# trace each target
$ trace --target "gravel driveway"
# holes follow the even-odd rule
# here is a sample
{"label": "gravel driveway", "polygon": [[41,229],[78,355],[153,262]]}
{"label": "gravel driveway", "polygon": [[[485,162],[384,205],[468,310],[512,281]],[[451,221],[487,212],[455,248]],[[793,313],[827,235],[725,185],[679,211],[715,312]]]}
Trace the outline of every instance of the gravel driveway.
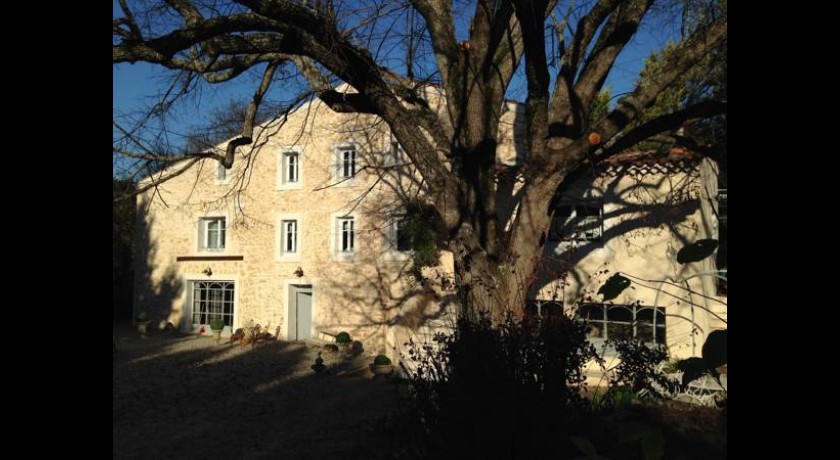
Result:
{"label": "gravel driveway", "polygon": [[258,459],[387,458],[387,439],[377,435],[377,429],[392,420],[385,417],[397,409],[399,386],[379,378],[372,380],[369,371],[337,375],[344,371],[361,368],[372,359],[363,355],[349,362],[327,352],[323,356],[330,373],[317,375],[309,368],[318,352],[316,348],[299,343],[279,342],[244,347],[217,344],[210,337],[188,336],[173,332],[153,332],[143,340],[130,325],[114,326],[114,334],[118,349],[113,365],[113,459],[161,459]]}

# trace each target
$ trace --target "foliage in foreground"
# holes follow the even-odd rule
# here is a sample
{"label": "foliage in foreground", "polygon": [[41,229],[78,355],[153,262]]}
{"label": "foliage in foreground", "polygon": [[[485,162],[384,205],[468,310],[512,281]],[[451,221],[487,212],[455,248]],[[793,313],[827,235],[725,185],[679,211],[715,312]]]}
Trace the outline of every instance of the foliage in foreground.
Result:
{"label": "foliage in foreground", "polygon": [[[633,388],[639,386],[662,356],[658,353],[631,346],[621,348],[624,356],[632,355],[607,393],[591,399],[584,398],[584,365],[588,360],[601,360],[585,337],[586,326],[579,320],[560,315],[538,322],[509,319],[494,327],[486,316],[459,320],[454,335],[437,335],[435,344],[409,344],[409,356],[420,365],[409,375],[413,390],[410,408],[393,430],[402,440],[397,458],[559,459],[567,458],[658,459],[690,454],[691,458],[718,458],[725,449],[725,435],[705,427],[688,433],[676,427],[668,417],[691,421],[698,417],[709,423],[718,424],[722,416],[716,409],[677,407],[666,405],[640,405]],[[711,430],[712,442],[705,438]]]}
{"label": "foliage in foreground", "polygon": [[[586,328],[582,323],[564,316],[554,317],[536,324],[518,321],[510,318],[494,328],[486,315],[473,320],[459,319],[454,336],[438,335],[436,346],[410,344],[410,356],[420,364],[411,377],[413,386],[418,439],[424,455],[433,458],[539,458],[545,453],[546,439],[557,433],[570,432],[586,405],[582,392],[584,379],[583,366],[590,359],[598,359],[595,350],[585,339]],[[564,446],[555,444],[561,451]]]}

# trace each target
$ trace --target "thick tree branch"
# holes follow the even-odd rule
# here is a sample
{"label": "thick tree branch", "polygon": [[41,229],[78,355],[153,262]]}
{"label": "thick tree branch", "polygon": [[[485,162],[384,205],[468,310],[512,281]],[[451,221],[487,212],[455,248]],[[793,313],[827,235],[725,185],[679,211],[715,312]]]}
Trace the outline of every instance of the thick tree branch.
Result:
{"label": "thick tree branch", "polygon": [[177,11],[179,15],[183,17],[187,25],[193,25],[204,19],[204,18],[195,6],[188,0],[165,0],[166,3],[172,8]]}
{"label": "thick tree branch", "polygon": [[579,21],[572,40],[568,50],[560,50],[564,53],[560,68],[557,73],[549,111],[549,131],[552,136],[567,137],[575,136],[573,125],[579,125],[582,118],[582,105],[573,88],[579,65],[585,52],[598,29],[609,16],[621,4],[620,0],[601,0]]}
{"label": "thick tree branch", "polygon": [[726,113],[727,105],[726,101],[707,100],[674,112],[660,116],[631,129],[631,130],[617,138],[614,142],[604,147],[595,157],[596,161],[602,161],[647,139],[662,132],[673,130],[678,128],[688,121],[695,119],[701,119],[720,114]]}
{"label": "thick tree branch", "polygon": [[678,80],[680,76],[703,59],[711,50],[723,44],[726,39],[727,19],[722,17],[705,28],[699,29],[688,39],[676,46],[670,57],[664,61],[661,70],[639,85],[630,96],[624,98],[612,112],[596,128],[605,139],[611,137],[626,126],[641,113],[643,109],[651,105],[659,94]]}
{"label": "thick tree branch", "polygon": [[454,22],[452,12],[452,2],[448,0],[410,0],[411,5],[423,16],[429,34],[437,63],[444,86],[448,89],[458,89],[457,81],[452,79],[451,71],[457,67],[459,60],[459,53],[455,35]]}
{"label": "thick tree branch", "polygon": [[609,18],[592,51],[585,62],[580,76],[575,85],[575,92],[580,101],[584,117],[586,116],[597,93],[601,88],[615,61],[619,54],[634,35],[642,19],[654,0],[634,0],[629,3],[618,8]]}
{"label": "thick tree branch", "polygon": [[545,143],[547,139],[549,88],[550,79],[545,51],[545,41],[542,27],[547,13],[548,2],[542,1],[519,0],[513,2],[516,9],[516,15],[521,25],[525,53],[525,69],[528,93],[526,100],[528,135],[527,141],[529,156],[528,161],[532,163],[543,163],[545,155]]}
{"label": "thick tree branch", "polygon": [[243,145],[247,145],[253,143],[253,130],[258,110],[263,98],[270,87],[274,74],[281,62],[271,62],[265,69],[260,85],[255,92],[247,111],[240,137],[235,138],[228,143],[225,156],[222,161],[223,166],[228,169],[232,167],[236,148]]}
{"label": "thick tree branch", "polygon": [[[211,38],[237,32],[271,31],[277,29],[277,25],[263,17],[252,13],[243,13],[229,16],[214,17],[173,31],[160,37],[147,40],[124,39],[118,44],[113,46],[112,63],[145,61],[155,63],[163,63],[172,59],[175,54]],[[266,50],[267,52],[280,50]]]}

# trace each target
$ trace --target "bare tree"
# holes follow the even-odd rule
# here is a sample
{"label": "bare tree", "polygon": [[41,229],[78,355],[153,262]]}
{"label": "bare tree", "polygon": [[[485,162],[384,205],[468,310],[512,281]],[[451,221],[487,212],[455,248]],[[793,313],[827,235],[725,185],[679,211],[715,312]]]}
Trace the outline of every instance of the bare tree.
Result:
{"label": "bare tree", "polygon": [[[294,73],[309,82],[301,97],[314,94],[336,111],[373,114],[385,121],[428,186],[428,198],[455,258],[456,281],[462,305],[499,313],[522,302],[539,269],[551,216],[550,199],[567,174],[582,164],[602,161],[622,148],[692,120],[725,112],[726,100],[704,99],[673,113],[630,125],[665,91],[712,52],[726,45],[726,14],[692,27],[693,32],[675,45],[657,71],[643,80],[606,115],[591,125],[589,113],[618,56],[654,9],[654,0],[606,0],[562,3],[556,0],[407,0],[402,2],[381,0],[340,1],[242,0],[229,2],[192,0],[139,1],[133,5],[120,1],[124,16],[113,21],[113,63],[147,61],[181,73],[173,88],[187,88],[199,77],[212,84],[235,80],[255,69],[263,70],[238,135],[223,153],[191,152],[186,157],[213,157],[230,168],[236,148],[253,143],[255,116],[270,86]],[[524,70],[526,144],[523,161],[514,174],[522,183],[514,219],[509,227],[500,222],[497,206],[499,123],[517,69]],[[416,93],[420,80],[432,81],[442,88],[447,110],[438,113]],[[402,62],[410,79],[386,68],[394,46],[403,46]],[[359,93],[339,94],[333,89],[336,81],[348,82]],[[155,151],[118,151],[114,152],[154,159]],[[400,36],[394,30],[412,32]]]}

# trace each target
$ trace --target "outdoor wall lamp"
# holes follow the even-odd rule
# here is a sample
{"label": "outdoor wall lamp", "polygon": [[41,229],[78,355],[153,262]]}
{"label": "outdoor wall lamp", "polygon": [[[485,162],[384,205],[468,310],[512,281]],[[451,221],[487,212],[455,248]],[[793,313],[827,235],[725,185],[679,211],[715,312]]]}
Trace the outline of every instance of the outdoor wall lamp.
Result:
{"label": "outdoor wall lamp", "polygon": [[207,266],[202,272],[203,273],[209,277],[210,276],[212,276],[212,272],[213,274],[211,267]]}
{"label": "outdoor wall lamp", "polygon": [[304,276],[304,272],[302,268],[300,266],[292,273],[295,275],[300,278]]}

